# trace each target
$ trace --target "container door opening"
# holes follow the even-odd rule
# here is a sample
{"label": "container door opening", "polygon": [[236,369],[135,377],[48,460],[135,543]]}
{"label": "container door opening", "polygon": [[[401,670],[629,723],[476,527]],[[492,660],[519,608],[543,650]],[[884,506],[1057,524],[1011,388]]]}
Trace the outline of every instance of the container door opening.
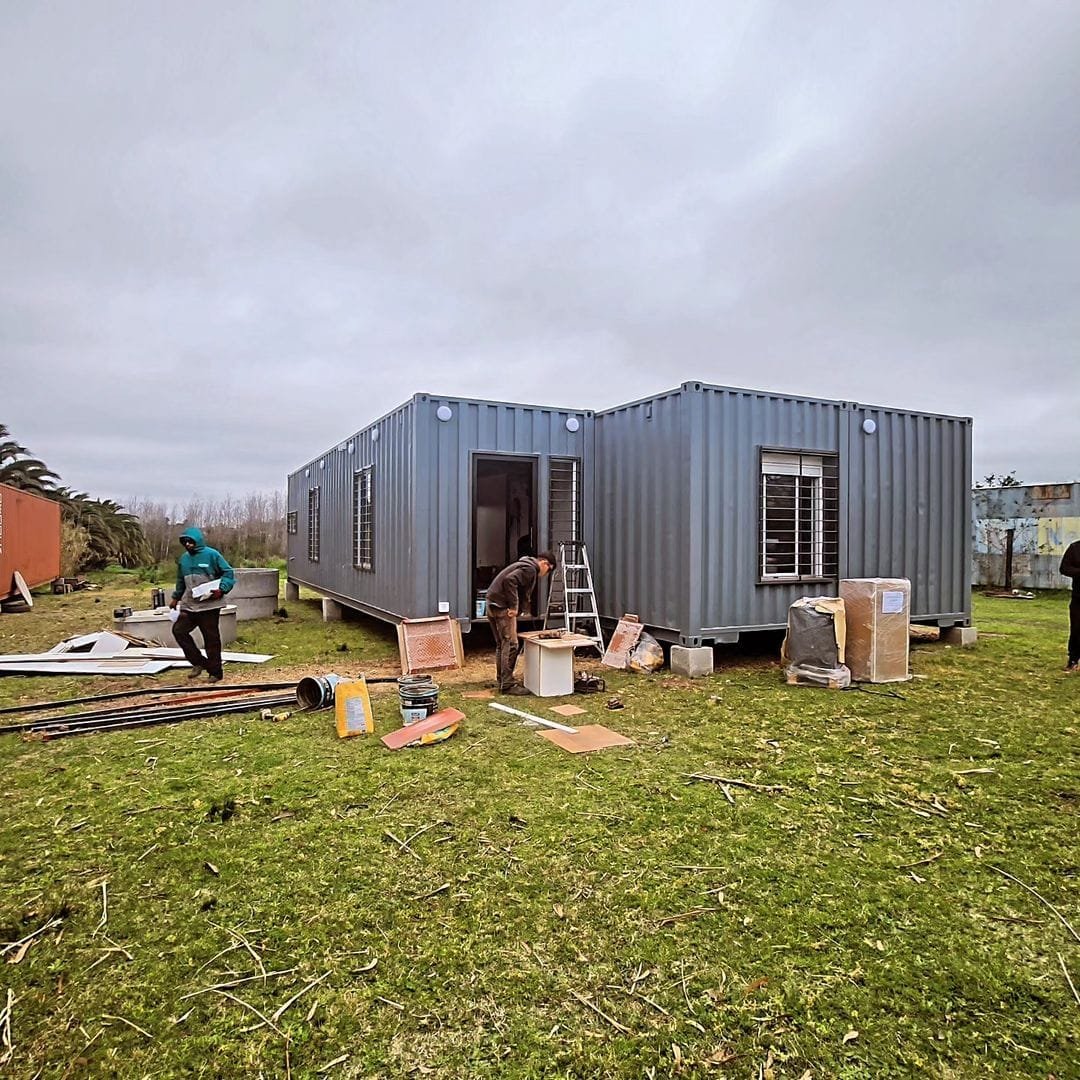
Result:
{"label": "container door opening", "polygon": [[[473,571],[474,618],[484,618],[486,614],[486,590],[498,572],[510,563],[524,556],[537,554],[536,462],[532,459],[486,456],[474,460]],[[539,597],[533,597],[533,606],[538,609]]]}

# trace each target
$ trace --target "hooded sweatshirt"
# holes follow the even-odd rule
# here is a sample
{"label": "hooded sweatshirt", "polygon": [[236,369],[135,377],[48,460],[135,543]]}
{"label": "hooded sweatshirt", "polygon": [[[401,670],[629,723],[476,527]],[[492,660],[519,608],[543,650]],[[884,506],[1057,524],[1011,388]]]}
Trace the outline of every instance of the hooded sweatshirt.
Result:
{"label": "hooded sweatshirt", "polygon": [[1073,601],[1080,601],[1080,541],[1075,541],[1067,548],[1060,566],[1060,573],[1064,576],[1071,577],[1073,586]]}
{"label": "hooded sweatshirt", "polygon": [[[194,551],[185,550],[178,560],[177,580],[173,596],[179,603],[180,609],[198,612],[223,608],[226,602],[224,596],[234,587],[235,579],[232,567],[217,550],[206,545],[203,533],[197,527],[190,527],[181,532],[181,539],[189,537],[195,541]],[[220,578],[220,589],[224,598],[217,600],[196,600],[190,592],[194,587]]]}

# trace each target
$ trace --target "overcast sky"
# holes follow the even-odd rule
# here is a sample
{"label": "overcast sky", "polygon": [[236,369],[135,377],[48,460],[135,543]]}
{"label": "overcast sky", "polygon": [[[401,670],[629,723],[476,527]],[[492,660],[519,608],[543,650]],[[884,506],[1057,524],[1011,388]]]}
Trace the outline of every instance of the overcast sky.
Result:
{"label": "overcast sky", "polygon": [[418,391],[601,409],[693,379],[974,416],[977,475],[1015,470],[1025,482],[1080,479],[1080,11],[1078,3],[584,2],[151,2],[0,3],[0,421],[74,487],[99,496],[171,500],[282,488],[285,474]]}

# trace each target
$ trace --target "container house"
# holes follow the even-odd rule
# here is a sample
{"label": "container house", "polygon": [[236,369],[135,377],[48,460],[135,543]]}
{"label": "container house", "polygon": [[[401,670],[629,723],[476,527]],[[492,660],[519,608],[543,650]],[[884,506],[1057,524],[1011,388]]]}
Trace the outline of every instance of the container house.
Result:
{"label": "container house", "polygon": [[687,382],[668,392],[599,412],[419,395],[291,474],[288,483],[288,578],[347,606],[390,620],[449,612],[467,628],[482,613],[484,590],[496,571],[519,554],[557,547],[561,540],[584,540],[589,546],[600,614],[608,620],[633,611],[661,639],[692,645],[735,641],[742,632],[784,627],[789,603],[806,594],[834,594],[842,577],[908,577],[912,582],[912,619],[942,626],[970,623],[971,505],[971,419]]}
{"label": "container house", "polygon": [[19,572],[29,588],[48,583],[61,575],[61,508],[57,502],[5,484],[0,484],[0,601],[17,594],[14,582],[15,571]]}
{"label": "container house", "polygon": [[339,443],[288,476],[287,582],[305,585],[346,606],[389,621],[450,613],[467,626],[483,609],[485,590],[499,569],[517,557],[590,535],[592,502],[584,497],[591,486],[593,416],[591,412],[417,394],[403,405]]}

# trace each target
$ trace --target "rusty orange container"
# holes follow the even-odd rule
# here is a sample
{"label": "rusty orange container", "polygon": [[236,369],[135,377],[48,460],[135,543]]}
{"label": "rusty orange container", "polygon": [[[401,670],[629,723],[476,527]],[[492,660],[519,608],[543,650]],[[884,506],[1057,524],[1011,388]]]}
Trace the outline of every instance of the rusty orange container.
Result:
{"label": "rusty orange container", "polygon": [[18,593],[14,584],[14,571],[19,571],[30,588],[50,582],[61,575],[61,508],[56,502],[4,484],[0,484],[0,601]]}

